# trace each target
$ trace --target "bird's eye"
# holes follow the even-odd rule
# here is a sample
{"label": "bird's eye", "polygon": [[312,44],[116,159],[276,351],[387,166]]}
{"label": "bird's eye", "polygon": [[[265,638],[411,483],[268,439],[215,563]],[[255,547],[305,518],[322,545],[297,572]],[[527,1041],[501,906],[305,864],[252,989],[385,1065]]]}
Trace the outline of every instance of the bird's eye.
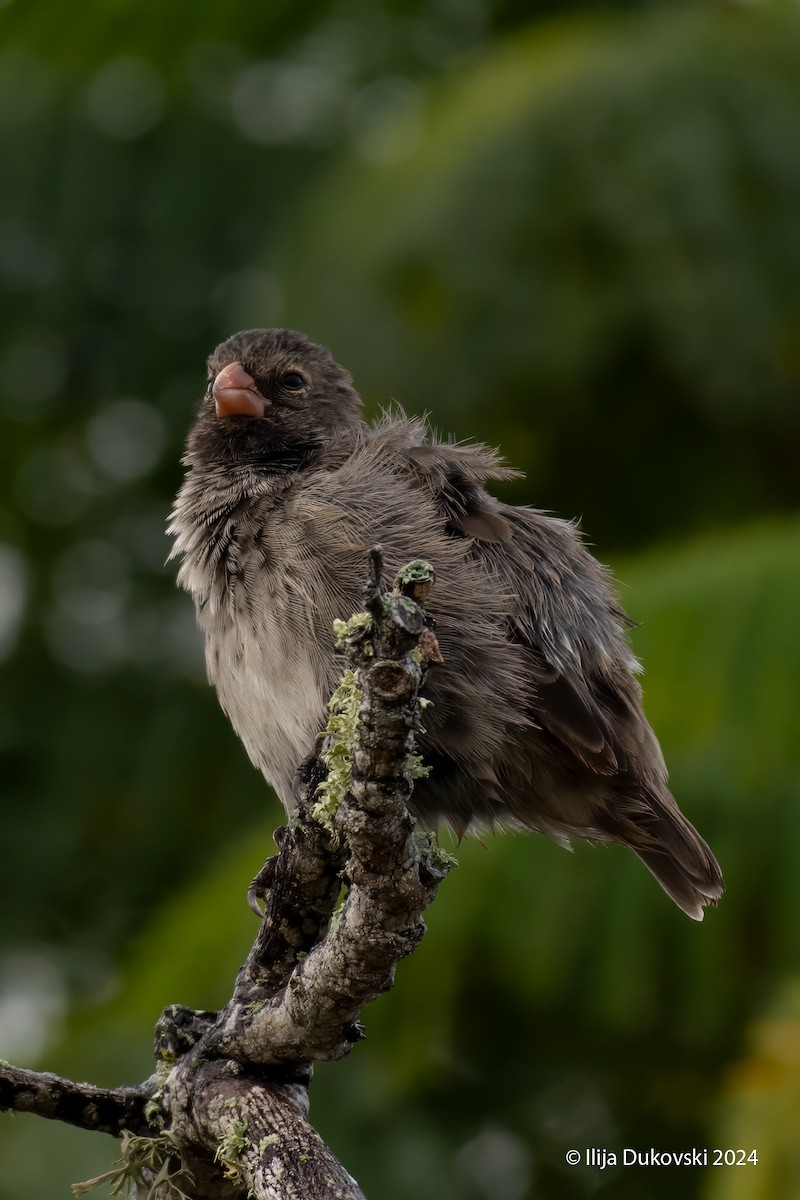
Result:
{"label": "bird's eye", "polygon": [[283,385],[291,390],[298,390],[306,387],[306,381],[304,377],[297,372],[289,371],[282,376],[282,381]]}

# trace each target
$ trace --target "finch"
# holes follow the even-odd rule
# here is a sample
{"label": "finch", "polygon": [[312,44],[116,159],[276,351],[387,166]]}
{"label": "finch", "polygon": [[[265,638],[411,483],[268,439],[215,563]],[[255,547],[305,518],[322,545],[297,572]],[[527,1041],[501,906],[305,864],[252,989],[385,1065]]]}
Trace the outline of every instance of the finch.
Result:
{"label": "finch", "polygon": [[332,623],[360,609],[367,551],[379,543],[389,572],[418,557],[433,564],[438,582],[426,601],[445,661],[428,672],[423,695],[430,701],[418,747],[431,774],[415,783],[411,810],[427,828],[448,824],[458,836],[494,829],[535,830],[567,846],[574,837],[621,844],[634,851],[676,904],[695,920],[723,894],[722,872],[708,846],[680,811],[668,788],[663,755],[646,718],[624,614],[606,569],[590,554],[573,524],[532,508],[504,505],[485,489],[486,482],[516,475],[492,448],[437,439],[425,422],[396,410],[369,425],[350,376],[325,349],[296,331],[257,328],[232,335],[208,359],[208,387],[187,439],[184,480],[171,513],[172,555],[180,560],[178,583],[193,597],[205,644],[208,678],[250,757],[290,813],[297,802],[298,772],[326,721],[326,704],[343,668],[333,643]]}

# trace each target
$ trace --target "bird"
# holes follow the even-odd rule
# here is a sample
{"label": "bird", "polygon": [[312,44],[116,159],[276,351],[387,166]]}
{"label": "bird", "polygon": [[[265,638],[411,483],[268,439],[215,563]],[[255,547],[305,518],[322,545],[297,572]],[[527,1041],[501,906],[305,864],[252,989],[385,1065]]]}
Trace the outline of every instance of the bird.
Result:
{"label": "bird", "polygon": [[369,424],[351,376],[326,348],[293,329],[242,330],[221,343],[208,358],[208,385],[187,438],[183,462],[186,472],[168,520],[179,585],[192,596],[204,640],[208,679],[249,756],[291,815],[298,801],[298,773],[326,722],[326,705],[343,669],[331,628],[360,608],[367,555],[379,543],[389,572],[416,558],[434,564],[437,583],[426,602],[444,660],[424,680],[425,726],[418,745],[430,774],[415,781],[410,810],[427,829],[449,826],[458,838],[501,830],[536,831],[569,848],[574,838],[625,845],[636,854],[679,908],[696,921],[723,895],[723,878],[715,856],[672,797],[660,746],[645,716],[627,618],[609,571],[590,552],[576,524],[536,508],[503,504],[485,485],[520,475],[495,450],[481,443],[444,440],[422,419],[393,406]]}

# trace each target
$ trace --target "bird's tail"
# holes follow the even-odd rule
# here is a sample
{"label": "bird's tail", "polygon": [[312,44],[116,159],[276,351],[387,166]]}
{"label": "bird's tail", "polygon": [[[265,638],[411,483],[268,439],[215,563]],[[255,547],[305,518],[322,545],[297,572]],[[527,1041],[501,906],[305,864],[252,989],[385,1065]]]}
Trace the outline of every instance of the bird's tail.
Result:
{"label": "bird's tail", "polygon": [[628,843],[673,901],[691,918],[698,921],[702,920],[704,907],[716,905],[724,890],[723,878],[719,864],[707,844],[678,809],[671,795],[660,796],[652,793],[647,797],[653,810],[647,821],[647,844],[632,842]]}

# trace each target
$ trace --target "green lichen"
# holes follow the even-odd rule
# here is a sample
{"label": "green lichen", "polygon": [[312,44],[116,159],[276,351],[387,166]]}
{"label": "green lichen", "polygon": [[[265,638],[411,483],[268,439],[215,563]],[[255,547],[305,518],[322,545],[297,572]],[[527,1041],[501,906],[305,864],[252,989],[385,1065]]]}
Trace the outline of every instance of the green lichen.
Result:
{"label": "green lichen", "polygon": [[339,685],[328,703],[330,716],[327,725],[319,736],[326,739],[321,758],[327,770],[327,777],[317,788],[317,801],[311,815],[333,834],[333,818],[349,789],[352,779],[352,756],[358,739],[359,713],[364,695],[358,685],[356,673],[348,669],[343,674]]}
{"label": "green lichen", "polygon": [[[335,619],[332,624],[335,637],[335,644],[337,649],[344,649],[348,639],[370,633],[373,628],[373,621],[371,615],[364,610],[353,615],[347,620]],[[364,643],[363,648],[368,656],[374,654],[374,649],[370,643]]]}
{"label": "green lichen", "polygon": [[263,1155],[268,1148],[278,1143],[279,1141],[279,1135],[275,1134],[264,1135],[259,1143],[258,1150],[259,1155]]}
{"label": "green lichen", "polygon": [[431,768],[425,765],[421,756],[417,753],[412,753],[407,756],[404,765],[404,770],[407,777],[411,779],[418,779],[425,778],[430,775]]}
{"label": "green lichen", "polygon": [[395,587],[407,586],[414,583],[426,583],[432,580],[434,576],[433,566],[424,560],[417,559],[410,562],[400,569],[395,579]]}
{"label": "green lichen", "polygon": [[126,1197],[131,1200],[191,1200],[194,1182],[191,1172],[181,1164],[179,1147],[173,1135],[168,1131],[157,1137],[135,1136],[124,1130],[121,1140],[121,1154],[110,1170],[95,1178],[72,1185],[72,1193],[75,1198],[84,1196],[97,1187],[107,1184],[111,1195]]}
{"label": "green lichen", "polygon": [[159,1126],[162,1115],[162,1107],[160,1103],[163,1096],[164,1087],[172,1071],[176,1056],[162,1053],[156,1063],[154,1074],[157,1086],[151,1097],[146,1103],[144,1109],[145,1118],[150,1125]]}
{"label": "green lichen", "polygon": [[392,610],[395,614],[404,613],[407,620],[412,621],[414,620],[419,610],[418,606],[412,598],[405,596],[394,596],[389,598]]}
{"label": "green lichen", "polygon": [[238,1160],[242,1152],[250,1143],[247,1134],[247,1124],[240,1120],[233,1119],[223,1124],[223,1133],[215,1152],[215,1159],[223,1168],[225,1178],[234,1181],[241,1180],[241,1167]]}
{"label": "green lichen", "polygon": [[442,871],[446,871],[459,865],[458,860],[439,845],[437,835],[417,828],[412,835],[420,858],[428,861],[432,867]]}
{"label": "green lichen", "polygon": [[429,856],[432,863],[435,867],[444,870],[449,870],[459,866],[459,862],[456,857],[451,854],[435,842],[431,847]]}
{"label": "green lichen", "polygon": [[162,1109],[159,1103],[160,1093],[145,1103],[144,1110],[145,1119],[149,1125],[156,1127],[160,1125],[162,1113]]}

